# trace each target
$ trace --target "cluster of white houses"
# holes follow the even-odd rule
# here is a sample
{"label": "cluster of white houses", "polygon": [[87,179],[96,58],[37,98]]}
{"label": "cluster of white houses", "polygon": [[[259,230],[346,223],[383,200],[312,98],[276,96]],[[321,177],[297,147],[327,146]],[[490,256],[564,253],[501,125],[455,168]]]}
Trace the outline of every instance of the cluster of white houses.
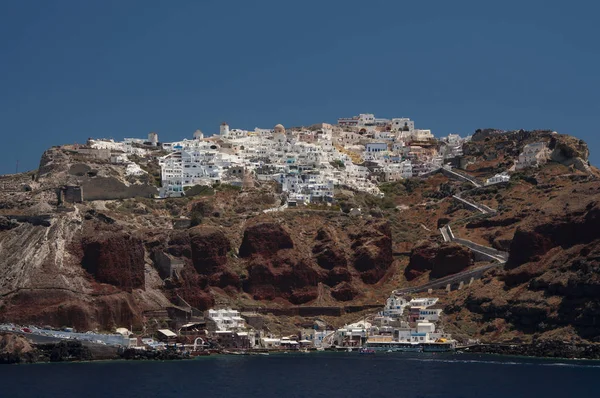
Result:
{"label": "cluster of white houses", "polygon": [[298,334],[286,336],[276,336],[271,333],[264,331],[264,319],[256,313],[243,313],[233,309],[226,309],[213,309],[206,311],[203,318],[188,322],[178,327],[176,331],[168,329],[158,329],[154,337],[134,337],[129,330],[122,328],[116,329],[118,333],[128,338],[128,347],[140,349],[162,349],[168,346],[176,345],[190,351],[200,351],[210,349],[238,351],[243,350],[290,350],[311,349],[324,347],[324,339],[332,331],[309,329],[300,330]]}
{"label": "cluster of white houses", "polygon": [[334,337],[334,344],[339,347],[344,348],[364,347],[375,350],[384,351],[448,351],[454,349],[455,344],[450,335],[440,331],[436,331],[436,324],[440,319],[442,312],[442,307],[437,304],[439,298],[410,298],[393,294],[388,299],[383,311],[368,321],[362,321],[347,325],[337,330]]}
{"label": "cluster of white houses", "polygon": [[[453,133],[436,141],[430,130],[417,129],[414,122],[408,118],[377,119],[373,114],[361,114],[350,118],[340,118],[337,125],[322,123],[305,128],[287,129],[279,123],[272,129],[246,130],[231,128],[225,123],[221,124],[218,134],[207,137],[198,129],[190,139],[174,142],[160,142],[156,133],[150,133],[146,139],[127,138],[122,142],[107,140],[89,140],[92,148],[108,151],[111,162],[127,164],[127,174],[140,174],[145,172],[128,159],[129,155],[144,155],[150,153],[149,147],[163,150],[163,155],[159,158],[162,185],[159,195],[163,197],[182,196],[191,186],[224,183],[243,186],[257,181],[277,181],[287,195],[289,203],[332,202],[335,185],[345,186],[376,195],[382,195],[378,183],[396,181],[417,176],[439,169],[447,160],[463,156],[463,145],[470,137],[463,138]],[[545,142],[526,145],[515,166],[516,170],[543,164],[548,157],[549,151]],[[508,181],[509,175],[501,174],[488,179],[487,184]],[[110,150],[121,154],[110,155]]]}
{"label": "cluster of white houses", "polygon": [[377,183],[410,178],[441,167],[445,159],[461,155],[464,139],[452,134],[438,142],[434,140],[430,130],[415,129],[413,121],[407,118],[379,119],[370,114],[362,114],[356,117],[339,119],[337,126],[321,123],[305,128],[286,129],[280,123],[272,129],[243,130],[231,128],[224,122],[220,127],[219,134],[206,137],[198,129],[191,139],[161,144],[156,133],[150,133],[147,139],[127,138],[122,143],[109,140],[89,140],[92,147],[97,149],[119,151],[124,154],[111,157],[113,163],[128,163],[130,175],[144,172],[129,161],[127,156],[149,154],[148,146],[160,148],[168,153],[159,158],[162,184],[160,197],[181,196],[190,187],[197,185],[210,185],[222,182],[235,185],[249,184],[255,180],[273,180],[280,183],[290,203],[328,202],[333,199],[334,186],[339,185],[382,196]]}
{"label": "cluster of white houses", "polygon": [[311,328],[299,330],[297,334],[285,336],[277,336],[265,331],[264,318],[260,315],[252,312],[244,313],[230,308],[220,309],[213,309],[206,311],[203,318],[180,325],[175,332],[169,329],[158,329],[155,338],[134,337],[127,329],[121,328],[116,331],[128,339],[129,347],[141,349],[157,349],[176,344],[180,347],[195,351],[213,348],[221,350],[283,350],[326,349],[349,350],[363,348],[384,351],[449,351],[455,349],[455,344],[450,335],[436,330],[436,326],[442,314],[442,308],[438,303],[438,298],[411,298],[392,294],[382,311],[363,320],[337,329],[328,330],[325,324]]}

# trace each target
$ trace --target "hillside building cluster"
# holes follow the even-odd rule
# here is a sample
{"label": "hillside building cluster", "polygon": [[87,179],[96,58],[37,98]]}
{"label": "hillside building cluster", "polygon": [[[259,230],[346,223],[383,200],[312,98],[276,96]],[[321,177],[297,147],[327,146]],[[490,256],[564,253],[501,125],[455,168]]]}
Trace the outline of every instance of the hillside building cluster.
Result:
{"label": "hillside building cluster", "polygon": [[210,309],[200,314],[180,318],[166,326],[136,334],[124,327],[117,328],[115,333],[77,332],[72,328],[54,329],[32,326],[23,327],[11,324],[0,324],[0,330],[16,331],[62,339],[88,341],[100,344],[140,350],[163,350],[169,347],[195,355],[207,355],[211,352],[225,353],[282,351],[337,350],[369,349],[391,351],[453,351],[456,344],[451,336],[436,330],[436,324],[440,319],[442,310],[437,298],[410,298],[392,293],[382,312],[368,316],[369,321],[361,321],[336,329],[329,329],[327,324],[321,320],[315,320],[312,326],[306,325],[296,333],[289,335],[273,334],[266,325],[265,317],[255,312],[243,312],[229,308]]}
{"label": "hillside building cluster", "polygon": [[158,160],[161,168],[161,182],[160,197],[182,196],[191,186],[224,183],[241,186],[251,185],[255,181],[277,181],[291,204],[329,202],[333,200],[335,186],[343,186],[380,196],[379,183],[397,181],[433,171],[443,166],[445,160],[462,154],[463,139],[455,133],[436,141],[430,130],[417,129],[414,122],[408,118],[381,119],[369,113],[349,118],[340,118],[337,125],[322,123],[307,127],[287,129],[279,123],[271,129],[256,128],[252,130],[233,129],[225,123],[221,124],[218,134],[206,136],[199,130],[195,131],[192,138],[174,142],[160,142],[157,133],[151,132],[146,139],[127,138],[122,143],[109,140],[89,140],[92,148],[109,151],[110,162],[127,164],[127,174],[138,175],[145,172],[129,159],[131,155],[146,156],[161,149],[162,153]]}
{"label": "hillside building cluster", "polygon": [[441,331],[436,331],[436,325],[440,319],[442,312],[442,306],[438,305],[438,298],[412,298],[393,294],[387,300],[385,308],[368,322],[364,321],[346,325],[335,332],[334,345],[341,347],[366,347],[374,350],[397,351],[442,351],[452,349],[454,343],[451,336]]}
{"label": "hillside building cluster", "polygon": [[525,145],[525,146],[519,156],[515,166],[516,170],[520,170],[531,167],[538,167],[544,165],[548,160],[550,156],[550,150],[546,142],[536,142]]}

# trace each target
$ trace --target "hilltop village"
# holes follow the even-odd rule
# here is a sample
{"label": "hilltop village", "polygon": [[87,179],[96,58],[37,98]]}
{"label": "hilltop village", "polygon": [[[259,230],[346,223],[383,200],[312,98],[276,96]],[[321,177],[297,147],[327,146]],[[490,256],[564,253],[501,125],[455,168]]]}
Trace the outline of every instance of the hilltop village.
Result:
{"label": "hilltop village", "polygon": [[[149,133],[147,139],[127,138],[121,142],[104,139],[89,139],[88,146],[101,152],[101,156],[115,163],[127,164],[127,175],[138,175],[145,172],[129,156],[155,156],[157,148],[165,153],[157,159],[161,169],[161,186],[158,194],[161,198],[183,196],[192,186],[210,186],[221,183],[239,186],[251,186],[254,181],[277,181],[287,196],[287,205],[334,202],[334,186],[344,186],[374,195],[384,195],[377,186],[381,183],[397,181],[425,175],[443,167],[462,166],[455,162],[463,155],[462,148],[472,138],[451,134],[436,140],[430,130],[415,128],[415,122],[408,118],[377,119],[373,114],[361,114],[355,117],[338,119],[338,124],[318,123],[307,128],[301,127],[287,129],[279,123],[272,129],[256,128],[252,130],[235,129],[222,122],[218,134],[206,136],[199,130],[195,131],[192,138],[174,142],[160,142],[157,133]],[[550,154],[547,145],[542,142],[528,145],[510,170],[516,170],[543,164]],[[488,184],[508,181],[508,175],[504,173],[489,178]]]}
{"label": "hilltop village", "polygon": [[391,182],[422,175],[442,167],[445,161],[462,155],[462,144],[471,137],[462,138],[454,133],[437,141],[429,130],[416,129],[413,121],[407,118],[380,119],[371,114],[361,114],[355,117],[339,119],[337,126],[321,123],[305,128],[286,129],[281,123],[270,129],[245,130],[232,128],[223,122],[218,134],[206,137],[197,129],[192,138],[176,142],[160,142],[157,133],[150,133],[146,139],[127,138],[123,142],[101,139],[89,139],[90,148],[110,151],[110,160],[117,163],[130,163],[128,173],[135,174],[144,172],[129,159],[129,155],[144,156],[154,153],[151,147],[159,148],[166,153],[158,159],[161,169],[160,197],[182,196],[192,186],[222,183],[241,186],[251,184],[253,180],[278,182],[286,194],[288,205],[320,202],[331,203],[334,197],[334,187],[339,185],[376,195],[383,195],[377,185],[382,182]]}
{"label": "hilltop village", "polygon": [[[598,171],[589,164],[587,145],[581,140],[549,130],[522,131],[479,130],[464,138],[454,133],[439,139],[407,118],[380,119],[369,113],[320,124],[304,127],[240,130],[223,123],[215,134],[205,136],[200,130],[182,141],[162,142],[154,131],[145,138],[108,139],[91,138],[85,143],[54,146],[43,153],[38,170],[0,177],[0,271],[0,329],[29,338],[42,345],[50,341],[72,341],[104,347],[120,347],[136,358],[177,347],[180,355],[220,352],[312,350],[447,351],[480,339],[491,341],[522,339],[530,343],[539,329],[552,339],[569,324],[568,336],[595,341],[594,316],[569,317],[578,311],[553,312],[560,300],[586,313],[569,289],[556,288],[548,299],[539,286],[562,283],[555,269],[568,263],[552,259],[573,246],[572,263],[595,256],[595,251],[577,250],[596,236]],[[567,236],[555,231],[555,224],[576,225]]]}

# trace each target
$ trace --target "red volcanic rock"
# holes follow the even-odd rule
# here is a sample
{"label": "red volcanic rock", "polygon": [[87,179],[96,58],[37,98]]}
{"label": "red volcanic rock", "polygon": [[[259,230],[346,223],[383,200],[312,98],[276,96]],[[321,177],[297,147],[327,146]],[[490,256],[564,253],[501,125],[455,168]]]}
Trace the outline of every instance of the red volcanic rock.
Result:
{"label": "red volcanic rock", "polygon": [[318,296],[318,291],[316,286],[312,286],[306,288],[294,291],[289,297],[289,301],[294,304],[299,305],[304,304],[316,299]]}
{"label": "red volcanic rock", "polygon": [[507,269],[512,269],[517,267],[522,264],[532,261],[537,261],[539,257],[556,245],[552,240],[550,236],[544,235],[533,230],[529,230],[519,227],[516,231],[510,246],[510,253],[509,260],[506,266]]}
{"label": "red volcanic rock", "polygon": [[453,243],[444,243],[440,245],[432,242],[421,242],[411,250],[410,261],[405,270],[405,276],[408,280],[412,280],[430,270],[430,278],[438,278],[460,272],[473,264],[473,255],[470,249]]}
{"label": "red volcanic rock", "polygon": [[108,329],[124,325],[141,325],[140,311],[131,295],[123,292],[118,293],[114,287],[115,293],[105,296],[99,296],[93,301],[82,301],[79,295],[68,291],[29,291],[19,292],[9,300],[0,320],[27,324],[32,323],[36,324],[60,326],[68,325],[80,330],[88,330],[94,328],[99,324],[104,328]]}
{"label": "red volcanic rock", "polygon": [[167,252],[172,255],[176,257],[182,257],[191,258],[192,256],[190,242],[190,236],[187,232],[183,231],[175,231],[171,236],[168,242]]}
{"label": "red volcanic rock", "polygon": [[181,272],[178,284],[173,290],[173,299],[178,295],[193,307],[202,310],[210,309],[214,304],[214,299],[209,292],[205,290],[208,286],[207,276],[199,275],[193,267],[189,265],[186,265]]}
{"label": "red volcanic rock", "polygon": [[525,263],[539,260],[541,256],[548,252],[551,248],[559,246],[567,248],[579,243],[587,243],[600,238],[600,204],[594,201],[589,203],[583,210],[568,212],[563,217],[541,221],[537,224],[529,224],[520,226],[515,233],[510,248],[510,255],[505,269],[513,269]]}
{"label": "red volcanic rock", "polygon": [[391,233],[389,222],[382,222],[377,220],[366,223],[360,233],[350,234],[353,241],[351,246],[354,251],[353,262],[354,268],[361,273],[361,278],[365,283],[372,284],[377,282],[383,277],[393,261]]}
{"label": "red volcanic rock", "polygon": [[322,268],[329,270],[333,269],[335,267],[347,267],[347,259],[343,251],[339,246],[339,242],[334,239],[334,233],[324,228],[320,228],[315,238],[316,243],[312,250],[313,253],[318,265]]}
{"label": "red volcanic rock", "polygon": [[331,290],[331,294],[336,300],[341,301],[350,301],[359,295],[359,292],[346,281],[335,288]]}
{"label": "red volcanic rock", "polygon": [[444,243],[438,249],[435,257],[433,267],[430,274],[430,278],[439,278],[459,272],[474,264],[472,251],[468,248],[454,243]]}
{"label": "red volcanic rock", "polygon": [[241,288],[241,282],[240,277],[236,274],[232,272],[228,271],[219,272],[214,274],[210,276],[209,284],[212,286],[216,286],[222,288],[229,286],[235,287],[237,289]]}
{"label": "red volcanic rock", "polygon": [[190,229],[189,233],[191,248],[192,261],[195,269],[201,274],[207,275],[216,271],[227,264],[227,254],[231,248],[230,241],[222,231],[216,228],[201,226]]}
{"label": "red volcanic rock", "polygon": [[409,263],[404,272],[406,279],[410,281],[416,278],[424,273],[433,269],[435,262],[435,260],[439,246],[433,242],[424,241],[417,244],[411,251]]}
{"label": "red volcanic rock", "polygon": [[325,280],[325,284],[329,286],[335,286],[343,282],[349,282],[352,280],[352,276],[350,272],[345,268],[340,267],[336,267],[329,271]]}
{"label": "red volcanic rock", "polygon": [[129,291],[135,288],[144,288],[145,278],[144,246],[141,240],[130,235],[122,233],[103,235],[97,237],[85,238],[82,243],[83,254],[83,258],[81,263],[84,269],[94,276],[97,281],[114,285],[124,290]]}
{"label": "red volcanic rock", "polygon": [[322,268],[330,270],[336,267],[347,267],[347,260],[342,250],[337,247],[332,243],[326,244],[318,244],[313,247],[313,252],[318,265]]}
{"label": "red volcanic rock", "polygon": [[271,300],[277,297],[281,297],[290,300],[295,292],[311,287],[316,287],[320,279],[319,273],[314,269],[303,259],[298,260],[287,256],[278,256],[268,259],[261,258],[251,262],[248,268],[248,277],[244,282],[244,290],[253,295],[256,300]]}
{"label": "red volcanic rock", "polygon": [[279,224],[273,223],[261,223],[248,227],[244,232],[242,243],[239,250],[240,257],[248,257],[254,254],[259,254],[267,256],[272,255],[283,249],[290,249],[294,247],[293,242],[288,232],[283,229]]}

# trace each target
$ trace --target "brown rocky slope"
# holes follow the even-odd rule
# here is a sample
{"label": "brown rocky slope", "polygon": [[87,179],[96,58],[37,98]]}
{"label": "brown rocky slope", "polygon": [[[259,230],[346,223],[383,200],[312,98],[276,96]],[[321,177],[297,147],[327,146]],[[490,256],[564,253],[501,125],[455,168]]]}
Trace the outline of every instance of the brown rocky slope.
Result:
{"label": "brown rocky slope", "polygon": [[[457,236],[512,253],[506,269],[493,271],[467,289],[446,296],[448,326],[460,336],[501,339],[560,333],[577,338],[595,340],[596,280],[598,207],[596,170],[578,166],[577,158],[587,165],[587,147],[577,140],[545,132],[483,133],[465,148],[465,172],[483,180],[511,164],[524,144],[541,139],[556,140],[553,151],[556,160],[541,168],[517,172],[509,183],[477,189],[442,175],[380,185],[386,196],[382,199],[340,187],[337,193],[339,207],[322,205],[269,213],[261,212],[282,202],[276,185],[263,183],[244,190],[224,185],[198,191],[196,196],[173,199],[123,198],[120,187],[111,199],[111,187],[102,192],[103,198],[73,204],[57,202],[56,188],[85,177],[86,184],[98,177],[120,179],[124,172],[117,167],[54,148],[41,164],[40,173],[7,177],[16,188],[0,196],[0,321],[71,326],[81,329],[155,326],[183,311],[203,310],[219,304],[240,308],[309,306],[332,307],[381,304],[394,288],[416,285],[478,265],[469,249],[455,244],[441,243],[438,227],[449,223]],[[480,216],[451,198],[454,193],[499,210],[493,216]],[[148,177],[139,180],[119,180],[130,192],[137,192],[136,184],[148,189]],[[348,215],[349,208],[362,208],[359,216]]]}

